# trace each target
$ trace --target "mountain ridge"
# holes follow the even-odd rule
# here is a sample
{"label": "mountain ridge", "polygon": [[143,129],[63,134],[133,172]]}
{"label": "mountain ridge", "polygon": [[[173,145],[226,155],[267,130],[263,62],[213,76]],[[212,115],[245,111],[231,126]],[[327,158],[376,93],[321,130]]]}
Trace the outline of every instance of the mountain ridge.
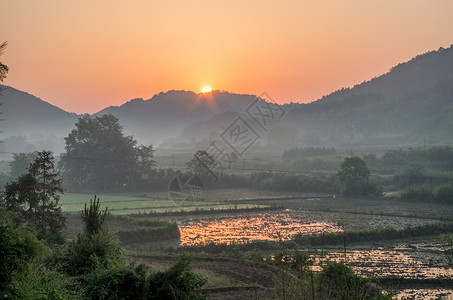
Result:
{"label": "mountain ridge", "polygon": [[[389,80],[393,86],[398,86],[384,93],[387,96],[393,96],[404,93],[407,90],[419,88],[421,84],[426,87],[436,84],[441,78],[444,80],[453,79],[453,44],[448,48],[440,47],[437,51],[435,50],[420,54],[405,62],[400,63],[392,68],[387,72],[371,79],[355,85],[351,88],[343,88],[322,97],[314,102],[319,101],[327,102],[354,94],[367,92],[382,93],[382,85],[378,90],[377,84],[386,85]],[[401,84],[404,79],[411,76],[411,80],[402,85]],[[431,64],[433,59],[437,60],[435,64]]]}
{"label": "mountain ridge", "polygon": [[[425,139],[428,134],[424,127],[437,131],[432,133],[437,144],[443,138],[449,136],[450,125],[453,112],[450,95],[453,84],[453,46],[418,55],[409,61],[398,64],[386,73],[350,88],[344,88],[326,95],[315,101],[308,103],[293,103],[281,105],[287,109],[286,117],[273,123],[266,137],[267,142],[284,137],[284,132],[279,132],[284,128],[293,132],[291,145],[322,145],[346,147],[364,144],[374,145],[379,143],[381,136],[395,136],[391,143],[416,144]],[[232,93],[224,91],[214,91],[205,94],[179,90],[170,90],[153,95],[150,99],[136,98],[117,106],[109,106],[92,115],[113,114],[119,118],[126,134],[132,135],[143,144],[158,144],[170,137],[187,140],[207,138],[208,133],[221,131],[233,118],[246,114],[246,109],[258,96]],[[69,133],[80,115],[68,112],[39,98],[11,87],[1,85],[3,89],[0,99],[6,120],[1,125],[5,135],[14,135],[41,136],[45,134],[63,137]],[[402,123],[403,118],[407,124]]]}

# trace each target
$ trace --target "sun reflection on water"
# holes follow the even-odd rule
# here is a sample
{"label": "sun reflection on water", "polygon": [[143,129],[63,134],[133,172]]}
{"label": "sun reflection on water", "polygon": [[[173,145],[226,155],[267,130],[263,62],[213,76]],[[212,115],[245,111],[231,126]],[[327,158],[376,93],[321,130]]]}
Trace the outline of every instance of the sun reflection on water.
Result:
{"label": "sun reflection on water", "polygon": [[325,232],[332,232],[341,231],[342,229],[335,225],[322,222],[307,222],[293,217],[287,214],[261,214],[248,217],[224,218],[208,220],[190,221],[180,226],[180,245],[211,244],[209,243],[222,244],[243,243],[258,240],[272,240],[270,241],[288,240],[294,235],[298,233],[311,234]]}

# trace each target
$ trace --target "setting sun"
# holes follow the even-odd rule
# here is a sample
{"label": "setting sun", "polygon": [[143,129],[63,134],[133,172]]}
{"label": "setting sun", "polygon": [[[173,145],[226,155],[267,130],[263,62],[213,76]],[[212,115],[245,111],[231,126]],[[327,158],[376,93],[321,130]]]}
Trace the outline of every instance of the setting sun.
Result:
{"label": "setting sun", "polygon": [[202,88],[202,93],[208,93],[212,91],[212,88],[208,86],[206,86]]}

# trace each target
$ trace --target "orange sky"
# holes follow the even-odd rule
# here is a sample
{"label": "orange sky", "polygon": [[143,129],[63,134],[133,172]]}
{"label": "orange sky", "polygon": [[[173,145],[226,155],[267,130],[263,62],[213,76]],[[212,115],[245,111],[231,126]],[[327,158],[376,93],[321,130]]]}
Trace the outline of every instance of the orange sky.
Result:
{"label": "orange sky", "polygon": [[220,1],[160,1],[80,0],[76,1],[46,0],[0,0],[2,15],[0,19],[0,41],[8,41],[9,45],[0,60],[11,68],[5,84],[26,91],[66,110],[79,113],[92,113],[110,105],[119,105],[133,98],[140,97],[147,99],[159,92],[172,89],[200,91],[203,86],[239,93],[260,94],[265,90],[278,102],[311,101],[342,87],[348,87],[386,72],[391,67],[416,55],[453,44],[453,0],[394,0],[268,1],[264,0]]}

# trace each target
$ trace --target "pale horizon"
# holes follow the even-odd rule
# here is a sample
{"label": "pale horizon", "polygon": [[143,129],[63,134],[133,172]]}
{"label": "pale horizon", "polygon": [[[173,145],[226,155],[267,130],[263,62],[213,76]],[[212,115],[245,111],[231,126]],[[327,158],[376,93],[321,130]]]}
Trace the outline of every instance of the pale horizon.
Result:
{"label": "pale horizon", "polygon": [[1,61],[11,69],[3,84],[25,91],[67,111],[78,113],[94,113],[108,106],[117,106],[136,98],[148,99],[156,94],[170,90],[187,90],[199,93],[204,86],[233,93],[259,95],[265,90],[277,103],[312,102],[338,89],[350,87],[386,73],[389,69],[418,55],[453,44],[453,1],[407,1],[370,3],[354,0],[324,3],[289,1],[283,4],[270,1],[231,2],[221,5],[217,2],[193,1],[189,3],[176,1],[158,2],[139,1],[129,4],[113,1],[96,1],[61,2],[54,0],[39,1],[3,2],[4,16],[0,22],[1,40],[9,42]]}

